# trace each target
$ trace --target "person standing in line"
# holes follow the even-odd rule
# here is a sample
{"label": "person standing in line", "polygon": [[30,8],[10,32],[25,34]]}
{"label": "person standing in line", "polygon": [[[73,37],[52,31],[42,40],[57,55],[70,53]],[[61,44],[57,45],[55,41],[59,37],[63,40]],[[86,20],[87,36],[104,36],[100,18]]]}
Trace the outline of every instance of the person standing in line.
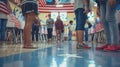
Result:
{"label": "person standing in line", "polygon": [[48,42],[52,42],[52,35],[54,23],[54,21],[51,17],[51,13],[50,15],[49,13],[48,18],[46,21],[47,26],[47,30],[48,36],[47,35],[48,39]]}
{"label": "person standing in line", "polygon": [[5,39],[6,26],[8,18],[8,16],[11,12],[11,10],[9,6],[7,5],[9,5],[8,0],[0,0],[0,42],[1,44],[4,43]]}
{"label": "person standing in line", "polygon": [[34,34],[36,38],[36,41],[38,41],[38,39],[39,35],[38,37],[39,34],[40,22],[39,18],[37,16],[36,18],[33,22],[32,29],[32,41],[34,41]]}
{"label": "person standing in line", "polygon": [[85,33],[84,37],[86,45],[88,42],[88,36],[89,38],[88,33],[89,29],[93,26],[92,25],[87,19],[85,26],[85,32],[83,33]]}
{"label": "person standing in line", "polygon": [[63,22],[60,18],[60,16],[58,16],[56,21],[55,24],[56,35],[57,39],[57,43],[59,43],[61,40],[63,35],[62,34],[64,31],[64,27]]}
{"label": "person standing in line", "polygon": [[88,48],[88,49],[92,47],[88,47],[90,46],[84,44],[83,42],[84,36],[84,28],[87,17],[87,15],[90,10],[89,9],[90,1],[88,0],[75,0],[74,5],[74,10],[76,18],[76,31],[77,45],[77,49],[82,48]]}
{"label": "person standing in line", "polygon": [[[119,38],[120,36],[120,2],[119,0],[118,5],[116,8],[116,16],[115,14],[116,18],[116,21],[118,25],[119,33]],[[120,42],[120,37],[119,39],[119,44]]]}
{"label": "person standing in line", "polygon": [[120,1],[120,0],[99,0],[100,6],[100,12],[101,18],[104,28],[104,29],[106,36],[106,43],[104,45],[96,47],[97,50],[100,50],[101,49],[105,51],[115,51],[120,50],[119,40],[119,36],[118,25],[117,25],[115,17],[116,7],[118,3],[117,1]]}
{"label": "person standing in line", "polygon": [[33,21],[34,21],[36,16],[38,15],[38,5],[37,0],[22,0],[21,9],[22,7],[22,13],[25,18],[25,25],[23,33],[24,33],[24,44],[23,48],[36,48],[32,46],[34,45],[31,45],[31,40],[32,42],[31,38],[32,26]]}
{"label": "person standing in line", "polygon": [[72,19],[71,21],[70,19],[68,27],[69,31],[68,36],[68,40],[71,41],[72,39],[72,34],[74,30],[74,27]]}
{"label": "person standing in line", "polygon": [[54,23],[53,29],[53,33],[52,31],[53,38],[52,38],[55,42],[56,40],[56,34],[55,25]]}

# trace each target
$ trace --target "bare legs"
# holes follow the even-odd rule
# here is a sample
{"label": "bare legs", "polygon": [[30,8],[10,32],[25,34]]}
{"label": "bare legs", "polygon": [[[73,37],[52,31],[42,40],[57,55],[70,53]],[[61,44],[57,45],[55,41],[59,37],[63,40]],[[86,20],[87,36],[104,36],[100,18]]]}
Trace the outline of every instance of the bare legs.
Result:
{"label": "bare legs", "polygon": [[77,43],[79,44],[83,44],[84,32],[83,30],[78,30],[76,31]]}
{"label": "bare legs", "polygon": [[25,25],[23,33],[24,33],[24,47],[27,48],[32,47],[31,42],[31,37],[32,27],[32,23],[35,18],[35,14],[36,13],[32,12],[25,15]]}

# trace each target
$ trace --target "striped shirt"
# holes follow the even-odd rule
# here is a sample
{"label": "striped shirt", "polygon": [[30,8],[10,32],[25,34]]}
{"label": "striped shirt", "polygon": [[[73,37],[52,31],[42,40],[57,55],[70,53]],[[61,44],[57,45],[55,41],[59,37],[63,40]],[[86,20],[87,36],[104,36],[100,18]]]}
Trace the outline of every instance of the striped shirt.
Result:
{"label": "striped shirt", "polygon": [[46,20],[47,28],[53,28],[53,26],[54,20],[51,18],[50,18]]}

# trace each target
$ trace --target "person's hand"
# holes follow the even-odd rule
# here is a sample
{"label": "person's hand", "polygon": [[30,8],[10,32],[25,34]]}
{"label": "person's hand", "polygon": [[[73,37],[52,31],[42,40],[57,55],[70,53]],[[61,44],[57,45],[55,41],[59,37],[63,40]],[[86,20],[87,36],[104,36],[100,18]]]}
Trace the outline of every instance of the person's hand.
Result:
{"label": "person's hand", "polygon": [[108,4],[111,6],[115,5],[116,4],[116,0],[108,0]]}

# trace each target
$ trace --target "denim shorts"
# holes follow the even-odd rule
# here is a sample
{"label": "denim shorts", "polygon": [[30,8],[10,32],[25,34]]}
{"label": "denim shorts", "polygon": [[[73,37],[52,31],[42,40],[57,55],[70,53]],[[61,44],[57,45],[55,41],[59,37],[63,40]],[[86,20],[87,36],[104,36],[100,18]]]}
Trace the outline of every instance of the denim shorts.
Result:
{"label": "denim shorts", "polygon": [[35,12],[35,14],[38,14],[38,5],[35,3],[29,2],[22,5],[22,12],[24,16],[26,13]]}
{"label": "denim shorts", "polygon": [[76,22],[76,30],[84,30],[84,27],[86,22],[87,16],[84,12],[84,9],[83,8],[79,8],[75,10]]}

